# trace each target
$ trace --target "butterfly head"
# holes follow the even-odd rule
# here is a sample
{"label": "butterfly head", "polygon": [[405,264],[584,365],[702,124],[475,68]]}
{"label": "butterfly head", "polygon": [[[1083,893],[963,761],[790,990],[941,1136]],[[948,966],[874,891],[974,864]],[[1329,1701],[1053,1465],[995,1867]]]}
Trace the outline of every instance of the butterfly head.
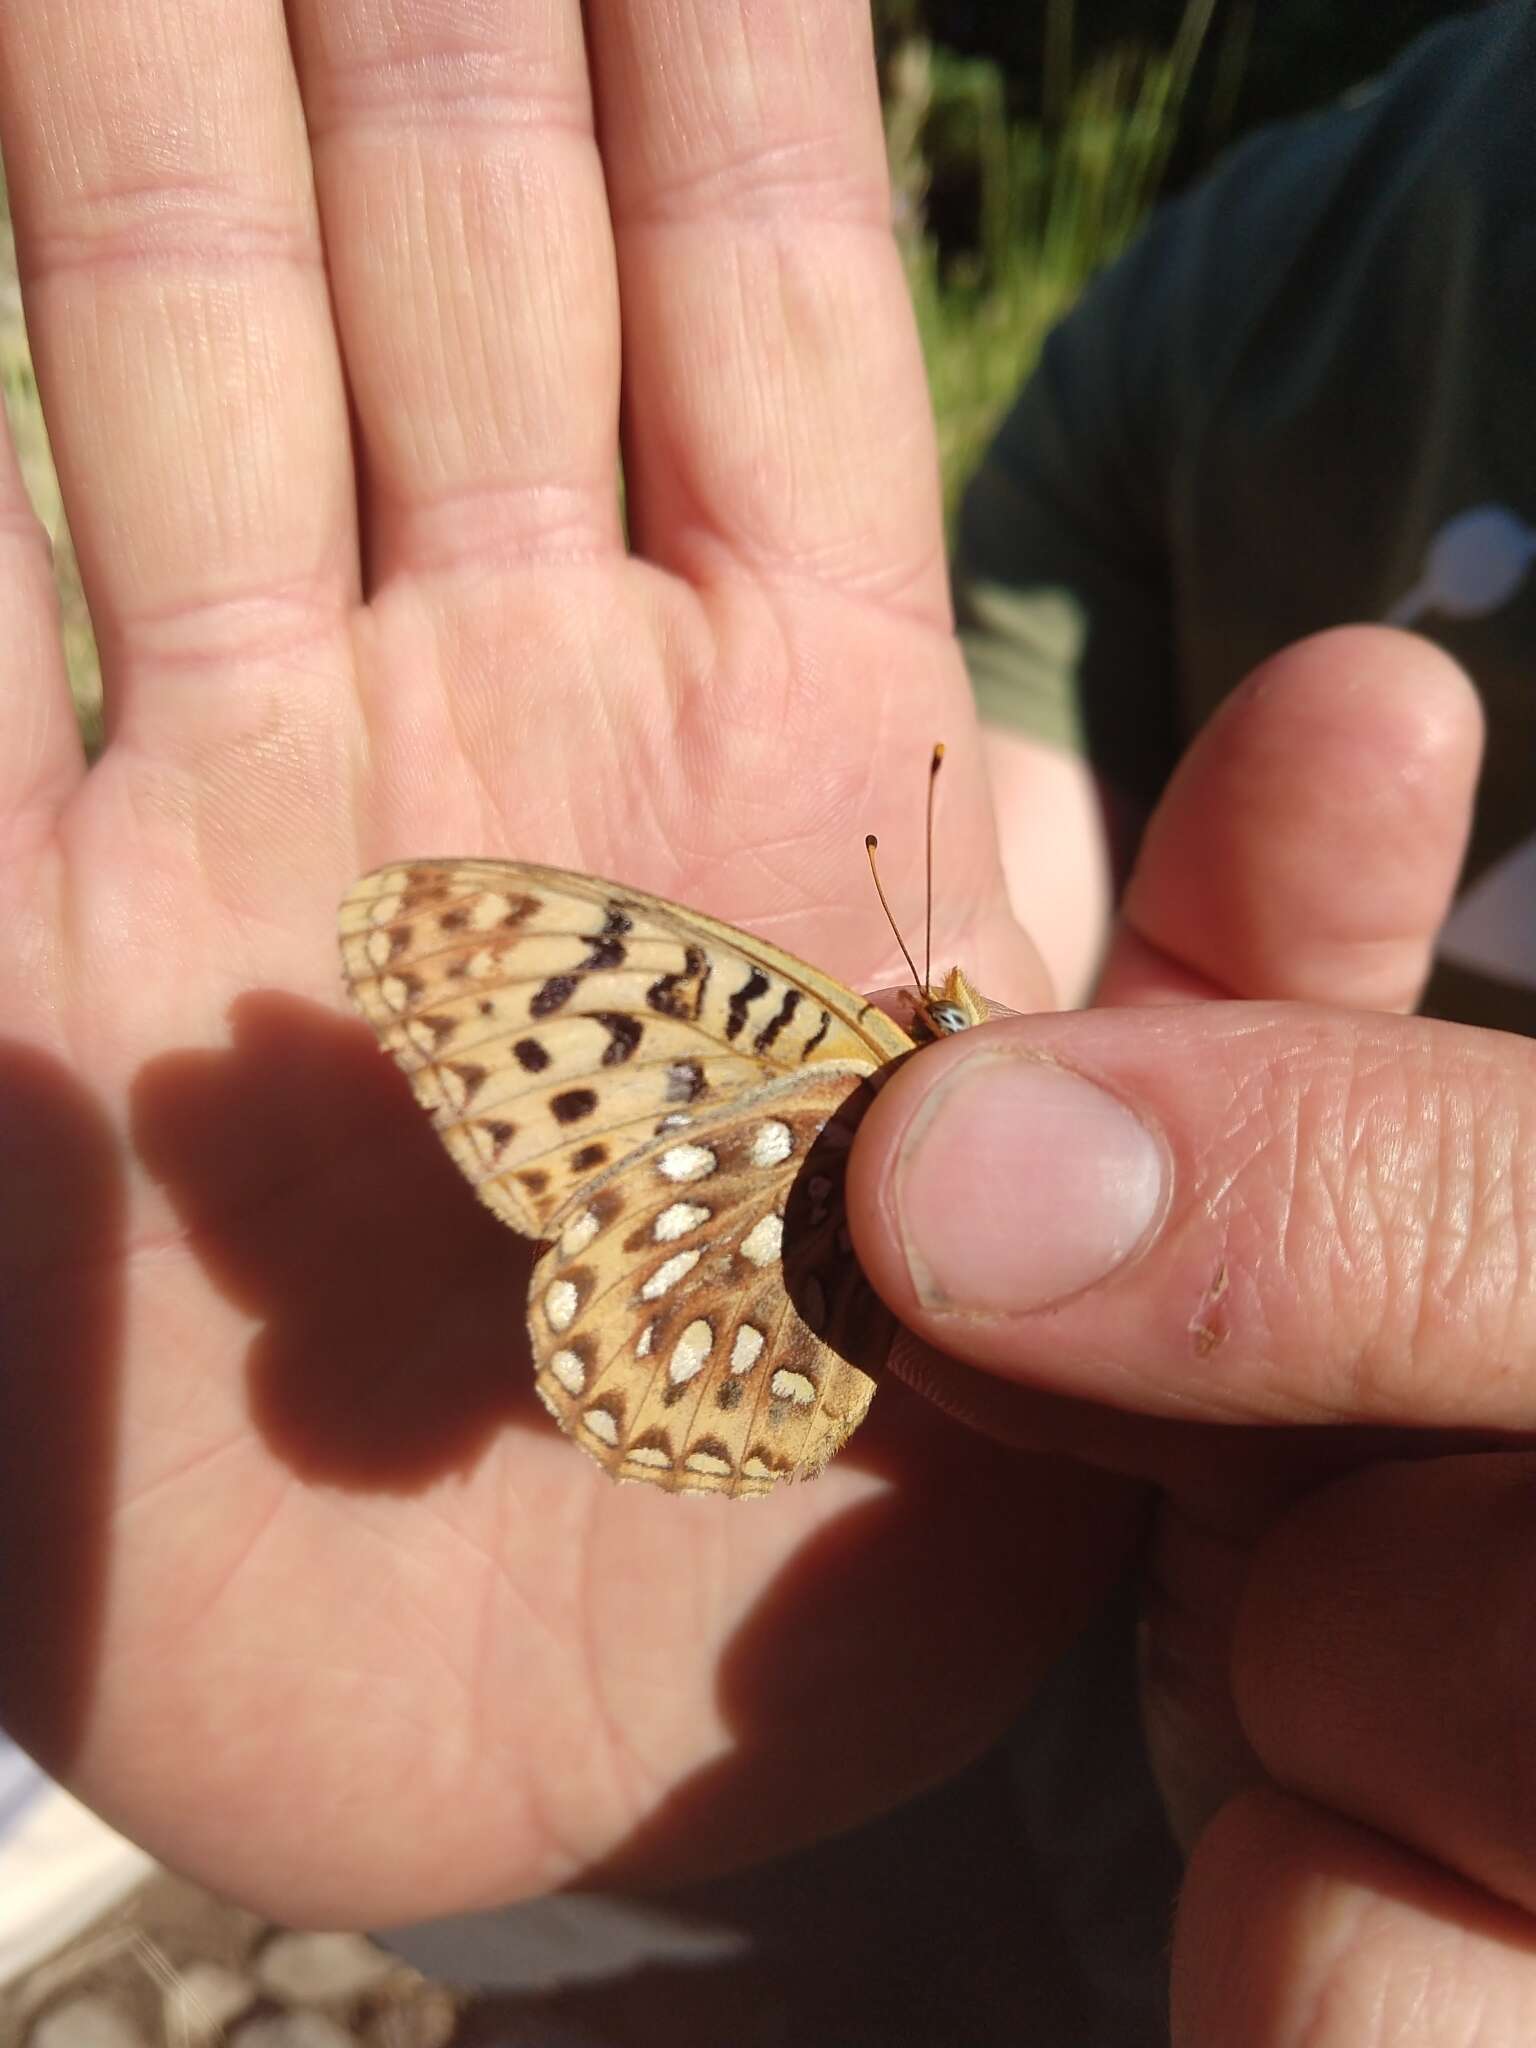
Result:
{"label": "butterfly head", "polygon": [[959,967],[954,967],[939,987],[910,992],[908,997],[919,1036],[927,1042],[973,1027],[985,1020],[986,1010],[982,1001]]}

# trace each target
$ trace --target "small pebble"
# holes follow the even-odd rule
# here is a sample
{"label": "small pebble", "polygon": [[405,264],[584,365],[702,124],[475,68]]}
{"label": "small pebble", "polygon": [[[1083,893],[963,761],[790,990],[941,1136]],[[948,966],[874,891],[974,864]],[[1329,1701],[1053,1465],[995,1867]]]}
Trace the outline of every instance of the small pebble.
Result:
{"label": "small pebble", "polygon": [[104,1997],[87,1995],[69,2000],[38,2017],[28,2036],[28,2048],[147,2048],[143,2035],[121,2008]]}
{"label": "small pebble", "polygon": [[194,2048],[219,2041],[223,2029],[254,2002],[256,1990],[249,1980],[217,1963],[198,1961],[182,1967],[174,1984],[167,1988],[164,2001],[165,2034],[169,2042]]}
{"label": "small pebble", "polygon": [[361,1935],[350,1933],[283,1933],[274,1936],[262,1949],[254,1965],[260,1987],[271,1996],[293,2003],[338,2004],[352,2001],[400,1968],[397,1962]]}
{"label": "small pebble", "polygon": [[228,2035],[229,2048],[355,2048],[355,2034],[326,2015],[311,2011],[295,2010],[281,2013],[255,2016],[237,2025]]}

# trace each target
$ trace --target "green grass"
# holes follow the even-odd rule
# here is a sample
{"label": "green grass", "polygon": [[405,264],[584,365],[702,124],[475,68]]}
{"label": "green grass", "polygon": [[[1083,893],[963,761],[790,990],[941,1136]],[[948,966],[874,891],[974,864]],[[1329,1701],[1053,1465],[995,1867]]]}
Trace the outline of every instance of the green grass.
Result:
{"label": "green grass", "polygon": [[96,648],[50,452],[22,317],[9,219],[0,202],[0,387],[26,486],[52,545],[67,663],[77,711],[87,745],[93,750],[100,744],[101,692]]}
{"label": "green grass", "polygon": [[[1071,306],[1091,274],[1125,248],[1151,207],[1177,134],[1193,69],[1209,27],[1214,0],[1188,0],[1174,42],[1167,51],[1118,49],[1079,73],[1071,63],[1071,0],[1049,0],[1045,21],[1047,76],[1057,78],[1049,120],[1013,121],[1007,115],[1002,81],[995,67],[914,43],[889,70],[886,132],[899,213],[919,227],[906,238],[907,268],[933,396],[948,516],[1004,410],[1030,370],[1046,333]],[[966,165],[977,189],[975,245],[966,261],[942,272],[932,241],[920,231],[921,201],[931,160]]]}
{"label": "green grass", "polygon": [[[1002,79],[991,64],[956,58],[915,38],[903,46],[887,75],[887,132],[899,229],[933,396],[947,514],[1054,322],[1067,310],[1092,272],[1124,246],[1149,208],[1178,127],[1189,76],[1209,22],[1212,0],[1188,0],[1178,37],[1167,52],[1117,52],[1078,75],[1071,67],[1071,0],[1048,0],[1045,28],[1054,102],[1048,122],[1014,122],[1007,117]],[[48,445],[16,288],[13,244],[0,190],[0,382],[27,485],[53,545],[71,684],[88,745],[100,744],[100,681],[96,649]],[[977,192],[975,247],[965,261],[943,267],[923,226],[923,203],[934,161],[964,170]]]}

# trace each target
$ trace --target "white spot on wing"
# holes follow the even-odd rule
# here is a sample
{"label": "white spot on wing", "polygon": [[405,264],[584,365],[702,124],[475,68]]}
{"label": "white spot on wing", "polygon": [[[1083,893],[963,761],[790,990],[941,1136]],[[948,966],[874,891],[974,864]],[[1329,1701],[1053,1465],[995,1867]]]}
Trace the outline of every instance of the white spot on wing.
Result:
{"label": "white spot on wing", "polygon": [[655,1469],[670,1469],[673,1460],[657,1445],[639,1445],[631,1449],[626,1455],[627,1461]]}
{"label": "white spot on wing", "polygon": [[563,1228],[559,1242],[561,1251],[566,1257],[574,1257],[586,1249],[597,1235],[601,1227],[599,1219],[591,1209],[584,1209]]}
{"label": "white spot on wing", "polygon": [[369,933],[364,947],[365,957],[369,965],[377,971],[387,964],[393,949],[390,935],[379,930]]}
{"label": "white spot on wing", "polygon": [[[713,1172],[717,1164],[716,1154],[709,1148],[698,1144],[686,1143],[670,1147],[659,1159],[657,1169],[668,1180],[683,1182],[699,1179]],[[674,1125],[674,1118],[664,1119],[663,1128]],[[677,1119],[686,1124],[688,1118]]]}
{"label": "white spot on wing", "polygon": [[745,1374],[752,1369],[762,1352],[765,1341],[763,1332],[749,1324],[743,1324],[738,1329],[733,1344],[730,1365],[733,1374]]}
{"label": "white spot on wing", "polygon": [[380,997],[391,1010],[402,1012],[407,1009],[410,998],[410,991],[407,983],[399,977],[387,975],[380,979],[378,986]]}
{"label": "white spot on wing", "polygon": [[579,1356],[569,1349],[563,1348],[553,1353],[549,1361],[549,1369],[552,1375],[568,1393],[577,1397],[584,1391],[586,1380],[585,1368]]}
{"label": "white spot on wing", "polygon": [[667,1293],[675,1284],[689,1273],[702,1255],[701,1248],[692,1248],[676,1254],[653,1272],[640,1290],[641,1299],[649,1301],[657,1300]]}
{"label": "white spot on wing", "polygon": [[644,1358],[650,1355],[652,1348],[656,1325],[654,1321],[646,1324],[637,1342],[635,1354],[637,1358]]}
{"label": "white spot on wing", "polygon": [[691,1203],[680,1202],[672,1204],[657,1216],[651,1233],[655,1242],[672,1242],[687,1234],[708,1219],[711,1213],[709,1207]]}
{"label": "white spot on wing", "polygon": [[758,1126],[751,1141],[750,1155],[753,1166],[765,1169],[781,1163],[791,1155],[794,1145],[793,1134],[789,1126],[778,1120],[768,1120]]}
{"label": "white spot on wing", "polygon": [[546,1318],[552,1328],[558,1332],[568,1328],[575,1316],[579,1303],[578,1290],[569,1279],[556,1279],[545,1292],[544,1305]]}
{"label": "white spot on wing", "polygon": [[612,1414],[605,1409],[594,1407],[585,1412],[583,1420],[589,1432],[610,1447],[616,1447],[618,1442],[618,1427]]}
{"label": "white spot on wing", "polygon": [[398,893],[390,893],[377,897],[369,908],[368,917],[374,925],[382,925],[392,922],[400,913],[403,907],[403,897]]}
{"label": "white spot on wing", "polygon": [[762,1459],[754,1455],[744,1460],[742,1468],[744,1475],[760,1479],[770,1479],[775,1476],[773,1468]]}
{"label": "white spot on wing", "polygon": [[740,1248],[742,1255],[755,1265],[762,1266],[769,1264],[779,1256],[782,1244],[783,1230],[783,1219],[774,1212],[761,1219],[743,1239]]}
{"label": "white spot on wing", "polygon": [[710,1452],[694,1450],[685,1460],[686,1469],[703,1475],[725,1477],[731,1474],[732,1468],[728,1460]]}
{"label": "white spot on wing", "polygon": [[468,922],[471,928],[478,931],[488,930],[505,921],[512,911],[512,904],[507,896],[494,892],[487,892],[474,903],[468,914]]}
{"label": "white spot on wing", "polygon": [[804,1375],[781,1367],[774,1373],[770,1382],[771,1393],[777,1398],[803,1406],[814,1404],[816,1396],[816,1389],[813,1382]]}
{"label": "white spot on wing", "polygon": [[714,1334],[711,1324],[700,1317],[688,1325],[674,1346],[668,1366],[668,1377],[675,1384],[683,1385],[701,1370],[713,1346]]}

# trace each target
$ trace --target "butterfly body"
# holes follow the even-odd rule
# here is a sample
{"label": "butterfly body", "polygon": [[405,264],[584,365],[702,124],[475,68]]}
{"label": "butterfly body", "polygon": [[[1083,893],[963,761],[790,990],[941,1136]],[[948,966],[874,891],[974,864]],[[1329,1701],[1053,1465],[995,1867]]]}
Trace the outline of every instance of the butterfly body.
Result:
{"label": "butterfly body", "polygon": [[[503,1222],[545,1244],[530,1281],[529,1327],[541,1398],[564,1430],[612,1474],[682,1492],[751,1496],[820,1470],[865,1414],[894,1326],[852,1256],[843,1203],[843,1166],[874,1075],[919,1042],[873,1004],[795,957],[704,915],[587,875],[515,862],[420,860],[381,869],[355,884],[340,909],[343,973],[352,999],[407,1077],[455,1161]],[[914,1029],[922,1038],[953,1028],[975,998],[958,972],[916,999]]]}

